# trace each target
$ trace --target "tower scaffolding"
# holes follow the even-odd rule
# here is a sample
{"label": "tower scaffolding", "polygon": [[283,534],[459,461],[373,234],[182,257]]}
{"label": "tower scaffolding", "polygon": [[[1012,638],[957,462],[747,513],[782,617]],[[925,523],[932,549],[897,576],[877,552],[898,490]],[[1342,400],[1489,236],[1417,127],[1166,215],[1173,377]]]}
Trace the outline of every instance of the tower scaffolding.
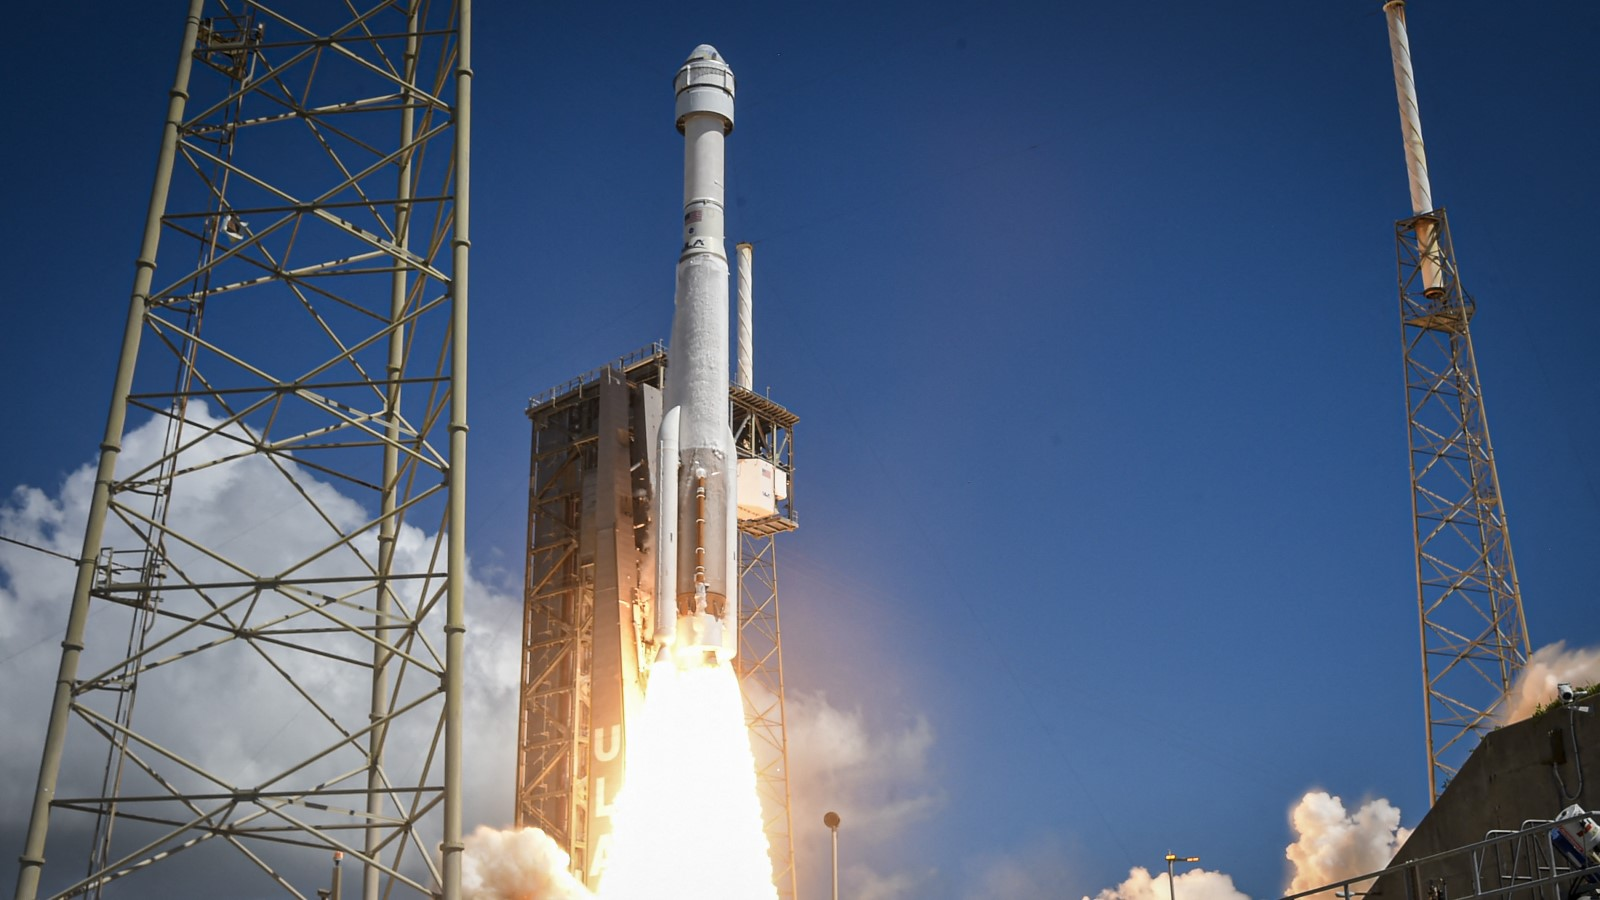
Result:
{"label": "tower scaffolding", "polygon": [[779,606],[779,589],[776,536],[798,527],[792,492],[794,465],[792,430],[799,417],[769,399],[735,384],[730,390],[735,448],[740,459],[761,461],[771,465],[783,483],[772,514],[740,519],[739,558],[740,650],[736,660],[756,765],[757,784],[778,896],[792,900],[797,896],[797,876],[794,861]]}
{"label": "tower scaffolding", "polygon": [[[313,897],[335,853],[359,868],[362,896],[459,897],[462,811],[462,692],[470,56],[470,2],[264,3],[191,0],[171,91],[15,895],[85,896],[128,877],[156,892],[192,893],[198,877],[230,879],[203,892],[273,891]],[[121,627],[126,647],[105,640]]]}
{"label": "tower scaffolding", "polygon": [[[629,720],[642,701],[655,572],[651,495],[667,350],[656,342],[531,398],[527,411],[532,428],[515,824],[542,828],[570,856],[572,872],[592,888],[599,884],[608,856],[613,802],[623,780]],[[791,490],[794,414],[767,398],[732,384],[730,420],[738,459],[765,463],[781,474],[784,488],[769,515],[740,516],[739,653],[734,661],[744,698],[766,835],[779,897],[796,897],[790,815],[775,537],[797,527]]]}
{"label": "tower scaffolding", "polygon": [[1476,305],[1461,285],[1445,209],[1433,205],[1410,53],[1404,0],[1389,0],[1384,4],[1405,150],[1413,215],[1395,224],[1415,555],[1416,591],[1420,620],[1429,796],[1435,801],[1481,737],[1497,724],[1496,716],[1529,655],[1529,641],[1469,327]]}

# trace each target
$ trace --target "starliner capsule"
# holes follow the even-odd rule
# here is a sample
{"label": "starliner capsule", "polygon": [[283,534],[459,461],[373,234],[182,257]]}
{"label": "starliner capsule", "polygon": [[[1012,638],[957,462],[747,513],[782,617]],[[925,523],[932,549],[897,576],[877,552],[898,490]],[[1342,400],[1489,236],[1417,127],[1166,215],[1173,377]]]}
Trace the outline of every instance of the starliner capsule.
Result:
{"label": "starliner capsule", "polygon": [[701,653],[706,661],[731,660],[737,649],[737,593],[736,460],[729,416],[729,266],[724,245],[724,138],[733,128],[734,76],[713,46],[697,46],[676,76],[676,125],[685,138],[683,241],[676,272],[675,304],[659,441],[661,470],[656,488],[657,557],[656,640],[664,657],[672,647],[681,659]]}

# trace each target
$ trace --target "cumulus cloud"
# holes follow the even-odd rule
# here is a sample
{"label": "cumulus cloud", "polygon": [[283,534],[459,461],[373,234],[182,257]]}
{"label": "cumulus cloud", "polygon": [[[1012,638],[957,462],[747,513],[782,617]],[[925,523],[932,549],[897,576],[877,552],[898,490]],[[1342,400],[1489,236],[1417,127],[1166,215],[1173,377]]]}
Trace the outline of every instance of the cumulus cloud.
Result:
{"label": "cumulus cloud", "polygon": [[1508,695],[1507,702],[1502,705],[1499,721],[1502,725],[1528,718],[1538,706],[1549,703],[1556,698],[1556,688],[1559,683],[1570,683],[1579,688],[1600,683],[1600,648],[1579,648],[1567,649],[1564,642],[1559,641],[1540,648],[1533,653]]}
{"label": "cumulus cloud", "polygon": [[[1291,824],[1298,838],[1284,852],[1294,867],[1287,893],[1295,893],[1385,868],[1411,832],[1399,825],[1401,812],[1384,798],[1368,801],[1352,812],[1347,811],[1341,799],[1324,791],[1313,791],[1305,794],[1290,812]],[[1364,890],[1368,882],[1357,886],[1356,891]]]}
{"label": "cumulus cloud", "polygon": [[[174,637],[179,626],[162,620],[148,639],[152,645],[171,639],[148,657],[173,661],[141,674],[135,725],[234,785],[254,785],[280,776],[286,766],[338,741],[329,722],[273,666],[290,671],[315,702],[350,732],[364,726],[371,693],[359,652],[335,652],[332,636],[310,632],[299,640],[317,651],[290,650],[279,644]],[[169,539],[167,561],[194,581],[239,582],[241,572],[276,572],[315,555],[339,534],[358,530],[375,513],[325,479],[286,461],[279,467],[259,455],[234,459],[242,432],[226,429],[181,454],[182,490],[172,493],[168,515],[176,533],[197,536],[205,550]],[[0,729],[0,833],[20,834],[31,800],[75,571],[72,562],[9,543],[0,543],[0,704],[16,727]],[[518,597],[476,579],[469,563],[464,574],[468,607],[466,793],[467,821],[504,822],[512,812],[518,659]],[[21,485],[0,503],[0,534],[74,559],[78,555],[95,473],[85,463],[52,489]],[[125,651],[132,621],[125,607],[93,602],[80,678],[104,671]],[[108,745],[75,720],[71,727],[59,795],[97,794]],[[431,723],[403,719],[390,734],[392,780],[413,781],[433,739]],[[440,572],[436,535],[406,524],[396,538],[397,571]],[[152,419],[127,432],[118,477],[149,464],[165,441],[165,420]],[[337,550],[297,570],[297,574],[320,574],[376,556],[376,534],[362,534],[351,549]],[[305,769],[309,774],[360,769],[360,747],[347,745]],[[74,859],[72,816],[58,813],[52,820],[52,860]],[[103,544],[128,551],[143,545],[130,522],[112,519]],[[212,428],[219,421],[196,401],[186,415],[196,429]],[[327,607],[333,614],[357,616],[365,601],[357,595]],[[414,672],[400,688],[402,699],[427,693],[427,681]],[[401,586],[396,591],[411,609],[423,600],[421,589]],[[129,764],[125,786],[149,787],[149,777]],[[208,599],[222,604],[240,598],[220,587]],[[264,591],[242,604],[284,601]],[[163,599],[172,609],[185,598],[170,595]],[[327,864],[319,857],[311,868],[322,873]],[[420,658],[430,653],[419,644],[412,651]],[[85,699],[105,707],[104,695]],[[200,779],[181,770],[175,778]]]}
{"label": "cumulus cloud", "polygon": [[[1296,839],[1284,851],[1293,868],[1290,883],[1283,893],[1296,893],[1384,869],[1411,833],[1399,824],[1401,812],[1385,799],[1372,799],[1354,810],[1347,810],[1341,799],[1324,791],[1309,791],[1290,810],[1290,823]],[[1135,867],[1123,883],[1100,891],[1091,900],[1171,900],[1173,892],[1164,872]],[[1178,874],[1175,880],[1183,885],[1177,892],[1187,900],[1249,900],[1234,886],[1231,877],[1221,872],[1194,869]],[[1031,874],[1025,867],[1018,872],[1004,866],[995,871],[997,891],[969,895],[975,897],[1043,896],[1024,880]],[[1010,894],[1000,892],[1012,877],[1018,880],[1019,892]],[[1358,894],[1371,884],[1369,880],[1353,887]]]}
{"label": "cumulus cloud", "polygon": [[[1130,870],[1129,877],[1118,886],[1100,891],[1091,900],[1172,900],[1174,885],[1168,883],[1165,871],[1154,875],[1142,866]],[[1178,892],[1187,900],[1250,900],[1235,887],[1230,876],[1220,872],[1193,869],[1177,875],[1175,880],[1184,886]]]}

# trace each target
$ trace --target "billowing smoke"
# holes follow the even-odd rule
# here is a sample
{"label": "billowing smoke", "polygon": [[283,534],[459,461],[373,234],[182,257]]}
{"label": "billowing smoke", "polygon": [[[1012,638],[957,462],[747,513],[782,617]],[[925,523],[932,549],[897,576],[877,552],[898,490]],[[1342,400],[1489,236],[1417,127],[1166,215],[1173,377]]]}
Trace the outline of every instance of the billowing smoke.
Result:
{"label": "billowing smoke", "polygon": [[841,832],[848,835],[860,861],[847,864],[841,875],[841,891],[872,900],[905,900],[926,895],[923,887],[930,879],[928,871],[898,871],[895,862],[875,855],[878,848],[891,845],[912,826],[942,809],[947,797],[929,766],[936,735],[927,716],[912,712],[894,713],[835,704],[823,693],[789,690],[785,702],[791,801],[797,860],[815,863],[801,872],[801,879],[815,884],[828,877],[828,831],[820,825],[825,811],[836,811],[842,818]]}
{"label": "billowing smoke", "polygon": [[[1171,900],[1174,886],[1168,882],[1165,871],[1154,875],[1142,867],[1134,867],[1125,881],[1113,888],[1104,889],[1094,896],[1091,900]],[[1177,875],[1175,880],[1184,884],[1179,894],[1187,900],[1250,900],[1235,887],[1231,877],[1221,872],[1193,869]]]}
{"label": "billowing smoke", "polygon": [[[1383,869],[1411,833],[1399,825],[1400,811],[1383,798],[1374,799],[1349,812],[1340,798],[1323,791],[1312,791],[1304,794],[1289,814],[1296,840],[1284,850],[1293,867],[1290,884],[1282,893],[1296,893]],[[1100,891],[1091,900],[1170,900],[1173,892],[1164,872],[1135,867],[1123,883]],[[1186,900],[1249,900],[1234,885],[1231,877],[1221,872],[1193,869],[1177,875],[1176,880],[1182,885],[1178,892]],[[1357,884],[1355,891],[1363,891],[1368,884]]]}
{"label": "billowing smoke", "polygon": [[929,782],[928,758],[935,739],[931,724],[924,715],[906,715],[899,724],[882,722],[885,716],[869,716],[861,707],[843,708],[832,704],[825,694],[789,690],[786,700],[788,750],[796,819],[806,822],[820,821],[824,810],[831,809],[839,813],[854,833],[861,835],[898,835],[911,823],[926,817],[943,807],[944,792]]}
{"label": "billowing smoke", "polygon": [[[55,670],[74,577],[73,562],[12,543],[0,543],[0,704],[15,727],[0,729],[0,835],[8,846],[18,846],[32,797]],[[240,781],[275,771],[304,756],[310,717],[295,718],[303,707],[260,703],[261,712],[242,723],[234,708],[242,691],[285,690],[281,679],[234,668],[214,650],[153,671],[152,678],[164,675],[163,694],[141,693],[137,722],[153,734],[172,735],[197,722],[224,721],[239,725],[235,733],[209,735],[196,756],[237,769]],[[465,812],[468,822],[500,819],[513,778],[519,657],[518,597],[475,578],[469,561],[464,574],[469,634],[464,699],[466,725]],[[173,495],[168,517],[179,532],[213,535],[236,560],[273,572],[287,559],[303,559],[326,539],[327,526],[283,490],[284,479],[266,459],[197,468],[187,477],[183,496]],[[0,498],[0,535],[71,558],[78,556],[94,478],[92,464],[72,470],[53,490],[21,485]],[[365,707],[370,688],[315,657],[297,660],[297,677],[314,691],[324,708]],[[107,747],[77,731],[68,742],[60,792],[97,792]],[[296,470],[297,483],[344,528],[371,518],[358,502],[307,470]],[[105,603],[92,610],[84,669],[127,641],[128,628]],[[149,418],[127,433],[118,471],[146,465],[165,440],[164,420]],[[410,571],[428,570],[436,535],[406,524],[396,542],[397,567]],[[72,859],[71,827],[79,820],[63,815],[52,822],[51,847],[62,861]],[[290,880],[320,883],[327,875],[323,856],[283,868]],[[185,460],[209,461],[236,449],[226,441],[211,440],[185,451]],[[190,403],[187,419],[208,428],[218,422],[199,401]],[[108,525],[107,546],[128,545],[129,531],[115,522]],[[399,729],[391,742],[416,741]],[[241,529],[239,522],[253,522],[247,533],[227,539]],[[280,511],[263,521],[259,508]],[[139,877],[128,879],[137,897]]]}
{"label": "billowing smoke", "polygon": [[1382,869],[1387,866],[1411,832],[1399,825],[1401,812],[1382,797],[1368,801],[1352,812],[1347,811],[1341,799],[1324,791],[1313,791],[1305,794],[1291,812],[1291,823],[1298,839],[1284,851],[1294,870],[1287,893],[1295,893]]}
{"label": "billowing smoke", "polygon": [[960,896],[965,900],[1030,900],[1058,895],[1062,885],[1074,883],[1076,876],[1069,861],[1069,847],[1053,833],[1048,833],[1005,854],[982,856],[966,865],[970,875]]}
{"label": "billowing smoke", "polygon": [[482,826],[466,839],[462,875],[463,900],[592,900],[593,895],[568,872],[569,858],[548,835],[536,828],[501,831]]}
{"label": "billowing smoke", "polygon": [[1563,642],[1559,641],[1540,648],[1533,653],[1509,694],[1507,703],[1503,705],[1499,721],[1503,725],[1522,720],[1530,716],[1537,707],[1556,699],[1556,688],[1559,683],[1569,683],[1579,688],[1600,683],[1600,648],[1576,648],[1568,650]]}

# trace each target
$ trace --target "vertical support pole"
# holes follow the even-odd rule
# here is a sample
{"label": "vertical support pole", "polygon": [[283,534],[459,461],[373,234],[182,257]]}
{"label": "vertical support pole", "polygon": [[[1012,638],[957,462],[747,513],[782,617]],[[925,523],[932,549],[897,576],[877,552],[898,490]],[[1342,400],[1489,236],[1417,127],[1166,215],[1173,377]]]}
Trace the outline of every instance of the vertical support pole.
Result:
{"label": "vertical support pole", "polygon": [[467,432],[468,267],[469,262],[471,61],[471,0],[460,0],[459,8],[454,147],[455,175],[455,215],[452,244],[452,320],[449,483],[448,586],[446,636],[444,806],[444,832],[441,843],[443,900],[460,900],[462,865],[462,713],[464,654],[464,610]]}
{"label": "vertical support pole", "polygon": [[[408,302],[409,267],[396,260],[391,278],[390,317],[385,393],[385,439],[381,478],[378,575],[376,585],[370,719],[373,726],[368,738],[366,857],[376,861],[383,848],[383,829],[377,824],[383,816],[385,791],[384,752],[390,714],[388,672],[393,636],[399,633],[393,615],[394,603],[392,582],[394,555],[398,532],[397,497],[399,490],[399,446],[401,435],[401,381],[406,365],[406,329],[402,326]],[[414,137],[414,89],[419,51],[420,7],[413,5],[408,14],[408,33],[402,71],[406,96],[401,109],[400,147],[410,147]],[[403,255],[409,247],[414,152],[408,150],[398,159],[395,217],[395,245]],[[383,871],[370,861],[363,867],[362,900],[378,900]]]}
{"label": "vertical support pole", "polygon": [[156,259],[162,225],[183,120],[203,0],[190,0],[176,74],[171,91],[136,269],[126,325],[95,480],[56,681],[29,824],[19,864],[16,900],[33,900],[37,894],[43,866],[50,807],[55,794],[85,632],[96,559],[103,536],[117,460],[120,453],[131,386]]}
{"label": "vertical support pole", "polygon": [[753,390],[753,245],[747,242],[736,244],[738,290],[737,295],[736,368],[735,383],[746,390]]}

